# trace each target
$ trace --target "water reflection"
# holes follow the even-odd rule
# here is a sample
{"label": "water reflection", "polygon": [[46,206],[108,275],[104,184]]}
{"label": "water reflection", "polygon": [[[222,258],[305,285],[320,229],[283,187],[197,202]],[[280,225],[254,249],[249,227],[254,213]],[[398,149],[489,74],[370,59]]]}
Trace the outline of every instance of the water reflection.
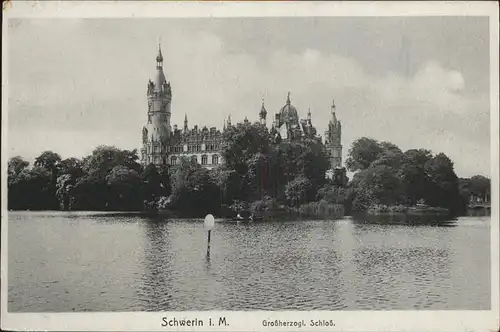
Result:
{"label": "water reflection", "polygon": [[378,224],[383,225],[399,225],[426,226],[453,227],[457,225],[457,218],[451,218],[447,216],[414,215],[395,214],[391,215],[373,215],[359,214],[352,217],[353,222],[358,223]]}
{"label": "water reflection", "polygon": [[375,248],[363,248],[356,250],[354,262],[356,264],[357,274],[360,281],[357,292],[358,296],[357,303],[360,308],[367,309],[366,303],[377,303],[377,309],[389,309],[403,300],[415,308],[428,308],[437,303],[446,304],[448,300],[447,292],[450,286],[448,282],[450,274],[450,263],[447,251],[443,249],[438,249],[421,247],[415,248]]}
{"label": "water reflection", "polygon": [[210,257],[206,255],[207,233],[201,220],[180,220],[124,214],[47,213],[43,214],[22,213],[9,215],[9,311],[104,311],[255,310],[287,310],[462,309],[489,309],[489,218],[459,218],[453,227],[436,227],[435,223],[406,224],[373,222],[365,219],[317,220],[241,224],[219,221],[212,232]]}
{"label": "water reflection", "polygon": [[143,253],[144,257],[140,261],[143,265],[142,269],[138,269],[142,272],[136,291],[138,297],[144,304],[146,311],[155,311],[166,310],[170,307],[169,302],[172,298],[171,290],[172,281],[170,269],[171,254],[170,235],[168,227],[168,223],[158,218],[152,218],[144,220],[141,224],[143,232],[146,238],[144,242]]}

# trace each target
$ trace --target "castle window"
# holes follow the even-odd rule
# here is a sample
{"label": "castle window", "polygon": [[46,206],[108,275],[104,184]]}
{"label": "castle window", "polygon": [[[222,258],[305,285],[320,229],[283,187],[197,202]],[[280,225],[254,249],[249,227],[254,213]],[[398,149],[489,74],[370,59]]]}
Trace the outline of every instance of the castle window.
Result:
{"label": "castle window", "polygon": [[171,165],[176,165],[177,163],[177,158],[176,156],[172,156],[171,159]]}
{"label": "castle window", "polygon": [[167,158],[165,157],[163,157],[163,164],[166,165],[167,163]]}
{"label": "castle window", "polygon": [[216,165],[217,163],[218,165],[219,160],[218,155],[212,155],[212,164]]}
{"label": "castle window", "polygon": [[198,156],[195,155],[191,156],[191,160],[197,163],[197,157]]}
{"label": "castle window", "polygon": [[201,159],[202,161],[202,165],[206,165],[207,163],[207,159],[208,159],[206,155],[203,155]]}

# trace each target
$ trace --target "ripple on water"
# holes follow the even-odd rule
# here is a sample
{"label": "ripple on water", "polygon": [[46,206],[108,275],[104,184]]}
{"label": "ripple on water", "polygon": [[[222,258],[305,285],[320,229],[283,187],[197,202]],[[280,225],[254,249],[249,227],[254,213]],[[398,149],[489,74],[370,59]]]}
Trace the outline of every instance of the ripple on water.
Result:
{"label": "ripple on water", "polygon": [[205,258],[206,234],[200,221],[171,220],[164,222],[130,214],[40,213],[9,213],[9,311],[99,311],[234,310],[283,310],[484,309],[489,309],[489,219],[459,219],[454,227],[413,226],[361,223],[350,220],[243,224],[217,223],[213,233],[210,259]]}

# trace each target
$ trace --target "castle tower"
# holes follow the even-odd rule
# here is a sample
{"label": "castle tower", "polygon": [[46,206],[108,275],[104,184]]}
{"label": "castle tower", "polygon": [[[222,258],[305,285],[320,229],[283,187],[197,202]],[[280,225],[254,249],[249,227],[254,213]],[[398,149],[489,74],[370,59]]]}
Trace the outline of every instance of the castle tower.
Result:
{"label": "castle tower", "polygon": [[331,119],[328,124],[328,128],[325,132],[325,144],[327,148],[330,153],[330,157],[331,169],[333,170],[342,168],[342,156],[341,133],[341,122],[337,120],[336,113],[336,108],[334,100],[331,107]]}
{"label": "castle tower", "polygon": [[141,160],[143,164],[148,164],[152,163],[156,165],[167,163],[166,157],[168,140],[171,132],[170,120],[171,116],[171,103],[172,97],[170,84],[166,79],[163,70],[163,58],[160,44],[156,60],[156,72],[153,80],[150,79],[147,87],[148,115],[147,124],[143,128],[143,146],[141,150]]}
{"label": "castle tower", "polygon": [[262,99],[262,105],[261,109],[259,113],[260,122],[262,125],[266,125],[267,110],[265,108],[264,103],[264,99]]}

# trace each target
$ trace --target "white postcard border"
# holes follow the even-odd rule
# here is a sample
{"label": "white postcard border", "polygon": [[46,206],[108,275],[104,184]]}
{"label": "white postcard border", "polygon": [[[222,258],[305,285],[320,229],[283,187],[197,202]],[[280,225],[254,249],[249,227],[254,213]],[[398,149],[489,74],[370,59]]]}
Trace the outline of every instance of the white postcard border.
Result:
{"label": "white postcard border", "polygon": [[[326,2],[244,2],[237,3],[221,2],[104,2],[37,1],[33,2],[13,1],[4,10],[2,42],[2,91],[4,96],[8,94],[7,72],[8,68],[8,40],[7,32],[8,20],[14,18],[65,18],[172,17],[215,17],[346,16],[490,16],[490,96],[492,208],[491,221],[491,310],[487,311],[303,311],[193,312],[150,313],[146,312],[94,313],[7,313],[7,270],[8,248],[7,244],[6,175],[8,150],[7,115],[7,98],[2,98],[2,172],[1,295],[1,328],[7,330],[112,331],[123,330],[137,331],[150,330],[154,331],[167,330],[189,331],[194,330],[231,331],[267,330],[360,331],[494,331],[499,329],[499,272],[498,268],[499,254],[499,208],[499,100],[498,7],[496,2]],[[204,320],[204,327],[162,327],[163,317],[180,319],[184,318]],[[264,327],[263,321],[296,321],[305,320],[306,327]],[[331,320],[335,322],[335,327],[309,327],[309,320]],[[208,318],[217,320],[224,316],[228,325],[207,327]]]}

